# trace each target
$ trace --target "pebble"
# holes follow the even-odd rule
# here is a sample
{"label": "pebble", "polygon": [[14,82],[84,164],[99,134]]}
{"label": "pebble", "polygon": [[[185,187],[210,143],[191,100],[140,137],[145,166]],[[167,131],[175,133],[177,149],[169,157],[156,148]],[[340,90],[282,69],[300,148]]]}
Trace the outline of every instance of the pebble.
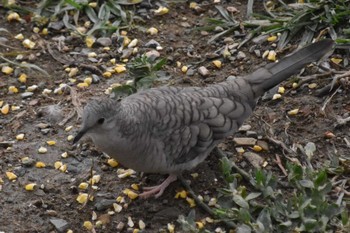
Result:
{"label": "pebble", "polygon": [[193,76],[195,74],[195,70],[193,68],[189,68],[186,73],[187,76]]}
{"label": "pebble", "polygon": [[149,59],[154,60],[159,57],[160,57],[160,53],[159,52],[155,50],[152,50],[145,53],[145,54]]}
{"label": "pebble", "polygon": [[51,224],[53,224],[57,231],[60,232],[64,232],[68,229],[69,225],[70,224],[66,221],[62,219],[56,218],[51,218],[50,220]]}
{"label": "pebble", "polygon": [[226,44],[230,44],[234,43],[234,39],[231,37],[228,37],[224,38],[224,43]]}
{"label": "pebble", "polygon": [[156,40],[152,39],[145,44],[146,47],[155,48],[159,47],[160,45]]}
{"label": "pebble", "polygon": [[100,46],[106,47],[110,46],[112,44],[112,40],[110,38],[106,37],[100,37],[102,38],[98,38],[96,41],[96,43],[102,45]]}
{"label": "pebble", "polygon": [[203,76],[204,77],[205,77],[209,75],[209,71],[206,67],[202,66],[198,68],[198,70],[199,74]]}
{"label": "pebble", "polygon": [[256,144],[257,140],[258,139],[246,137],[239,138],[235,137],[233,140],[236,145],[239,146],[254,146]]}
{"label": "pebble", "polygon": [[261,167],[261,165],[264,161],[264,159],[259,155],[255,153],[251,152],[245,152],[244,154],[243,152],[243,157],[247,159],[251,164],[254,167],[258,169],[262,168]]}
{"label": "pebble", "polygon": [[21,96],[23,99],[30,98],[32,96],[33,96],[34,93],[32,92],[25,92],[21,94]]}
{"label": "pebble", "polygon": [[241,59],[239,60],[246,58],[246,54],[244,52],[240,51],[239,51],[236,57],[238,58],[236,59]]}
{"label": "pebble", "polygon": [[261,51],[256,49],[255,51],[254,49],[254,52],[257,57],[261,57]]}
{"label": "pebble", "polygon": [[94,206],[96,210],[100,211],[105,210],[112,206],[115,201],[114,199],[102,199],[98,201],[97,201]]}
{"label": "pebble", "polygon": [[116,228],[119,232],[120,231],[123,230],[123,229],[125,225],[123,222],[119,222]]}
{"label": "pebble", "polygon": [[249,130],[247,131],[246,132],[246,136],[248,137],[257,138],[257,132]]}
{"label": "pebble", "polygon": [[258,140],[257,143],[257,145],[261,147],[263,150],[268,151],[269,150],[269,146],[267,142],[266,141]]}
{"label": "pebble", "polygon": [[242,125],[239,129],[239,131],[245,131],[243,132],[248,131],[252,128],[251,125],[245,124],[246,125]]}

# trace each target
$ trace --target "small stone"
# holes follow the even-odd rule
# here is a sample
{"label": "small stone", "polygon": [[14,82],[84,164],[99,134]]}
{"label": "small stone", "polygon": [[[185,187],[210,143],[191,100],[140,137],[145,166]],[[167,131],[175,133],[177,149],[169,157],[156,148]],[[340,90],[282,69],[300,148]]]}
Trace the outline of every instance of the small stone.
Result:
{"label": "small stone", "polygon": [[251,125],[245,124],[247,125],[242,125],[239,129],[239,131],[244,131],[242,132],[248,131],[252,128]]}
{"label": "small stone", "polygon": [[50,223],[54,225],[55,229],[59,232],[64,232],[68,229],[69,225],[70,224],[66,221],[62,219],[57,218],[53,218],[48,221],[52,222]]}
{"label": "small stone", "polygon": [[126,223],[120,222],[119,222],[116,228],[117,228],[118,231],[120,231],[124,228],[125,224]]}
{"label": "small stone", "polygon": [[261,156],[255,153],[251,152],[245,152],[244,154],[243,152],[243,157],[247,159],[252,165],[254,167],[258,169],[260,169],[262,164],[263,164],[264,160]]}
{"label": "small stone", "polygon": [[21,96],[23,99],[30,98],[32,96],[33,96],[34,93],[32,92],[25,92],[21,94]]}
{"label": "small stone", "polygon": [[155,48],[159,47],[160,45],[156,40],[152,39],[145,44],[146,47]]}
{"label": "small stone", "polygon": [[257,145],[261,147],[263,150],[268,151],[269,149],[268,143],[266,141],[258,140],[257,143]]}
{"label": "small stone", "polygon": [[96,41],[96,43],[104,47],[110,46],[112,43],[111,39],[107,37],[100,37],[102,38],[98,38]]}
{"label": "small stone", "polygon": [[236,57],[237,57],[237,59],[241,60],[245,58],[246,58],[246,54],[244,52],[240,51],[239,51]]}
{"label": "small stone", "polygon": [[257,140],[258,139],[252,138],[244,137],[246,138],[241,137],[243,138],[234,138],[233,140],[237,146],[254,146],[256,144]]}
{"label": "small stone", "polygon": [[193,68],[189,68],[186,73],[187,76],[193,76],[195,74],[195,70]]}
{"label": "small stone", "polygon": [[160,54],[159,52],[155,50],[150,50],[152,51],[149,51],[145,53],[146,57],[151,58],[149,59],[154,60],[158,58],[159,56],[160,58]]}
{"label": "small stone", "polygon": [[226,44],[230,44],[234,43],[234,39],[231,37],[228,37],[224,38],[224,43]]}
{"label": "small stone", "polygon": [[206,67],[202,66],[198,68],[198,70],[199,74],[203,76],[204,77],[205,77],[209,75],[209,71]]}
{"label": "small stone", "polygon": [[115,201],[114,199],[104,199],[97,201],[95,205],[94,206],[97,211],[102,211],[107,209],[111,207]]}
{"label": "small stone", "polygon": [[249,130],[247,131],[246,132],[247,137],[257,138],[257,132]]}
{"label": "small stone", "polygon": [[256,49],[255,51],[254,49],[254,52],[257,57],[261,57],[261,51]]}

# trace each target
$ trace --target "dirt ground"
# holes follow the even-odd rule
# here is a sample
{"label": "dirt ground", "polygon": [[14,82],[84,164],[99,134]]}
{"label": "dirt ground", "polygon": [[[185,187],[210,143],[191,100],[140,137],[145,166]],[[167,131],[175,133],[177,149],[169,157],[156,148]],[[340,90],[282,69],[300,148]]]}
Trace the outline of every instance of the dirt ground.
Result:
{"label": "dirt ground", "polygon": [[[175,224],[176,232],[181,232],[177,220],[179,215],[187,215],[194,208],[197,220],[210,216],[198,207],[191,208],[184,199],[174,199],[175,193],[184,189],[179,182],[173,183],[159,199],[131,200],[127,198],[121,213],[107,214],[113,210],[112,204],[118,196],[126,196],[121,192],[132,184],[143,186],[154,185],[166,177],[155,174],[138,174],[122,179],[118,177],[117,170],[120,166],[113,168],[107,164],[108,158],[89,141],[85,139],[78,147],[67,140],[68,136],[76,133],[81,122],[75,113],[71,96],[68,92],[61,95],[53,94],[43,95],[42,91],[46,88],[53,90],[61,84],[70,82],[65,67],[79,67],[78,80],[82,80],[93,72],[101,80],[84,89],[77,88],[76,95],[83,105],[92,97],[105,96],[104,92],[112,83],[123,82],[130,79],[125,73],[114,75],[108,79],[93,71],[88,67],[96,67],[103,70],[106,63],[113,58],[119,59],[118,46],[112,43],[110,52],[104,52],[101,46],[95,46],[89,50],[98,53],[97,61],[93,61],[86,56],[87,49],[83,40],[79,38],[72,38],[65,41],[66,49],[59,51],[57,37],[61,35],[70,36],[68,31],[52,31],[46,36],[33,33],[31,23],[9,23],[6,19],[7,11],[0,8],[0,26],[9,32],[0,32],[2,37],[9,39],[4,46],[0,46],[0,52],[13,61],[18,54],[24,54],[23,61],[37,65],[47,72],[49,76],[32,69],[17,68],[12,76],[0,73],[0,101],[21,108],[6,115],[0,114],[0,176],[3,181],[0,192],[0,232],[59,232],[49,220],[58,219],[67,221],[67,228],[61,232],[71,229],[75,232],[84,232],[83,223],[92,219],[95,213],[100,220],[108,223],[101,228],[96,228],[96,232],[115,232],[122,221],[125,225],[121,232],[133,232],[132,228],[137,228],[140,219],[146,224],[145,232],[167,232],[168,223]],[[340,88],[326,105],[325,111],[320,111],[329,95],[316,96],[317,89],[331,83],[330,79],[319,78],[310,82],[319,85],[314,89],[308,88],[308,84],[295,90],[290,88],[291,82],[286,82],[287,91],[280,100],[261,100],[254,114],[247,122],[258,135],[269,144],[270,150],[259,154],[269,163],[264,169],[271,170],[285,181],[285,177],[275,163],[275,155],[279,154],[284,162],[283,151],[280,147],[268,141],[268,137],[276,138],[289,146],[314,142],[318,148],[313,160],[314,168],[321,168],[330,157],[348,154],[349,148],[343,140],[350,137],[349,124],[336,127],[337,117],[350,117],[350,100],[349,89]],[[146,28],[153,26],[159,28],[159,33],[152,36],[136,30],[128,30],[128,38],[138,38],[141,52],[150,50],[143,45],[151,39],[157,40],[164,49],[160,51],[160,56],[169,59],[163,70],[171,85],[191,85],[202,86],[221,81],[231,75],[243,75],[268,62],[249,50],[255,43],[249,42],[240,49],[247,57],[233,61],[223,60],[223,67],[219,69],[215,68],[207,57],[226,45],[223,38],[209,45],[206,40],[215,32],[204,33],[198,30],[190,30],[196,26],[203,26],[205,18],[212,16],[216,13],[212,5],[205,6],[200,14],[190,10],[187,3],[177,3],[169,6],[170,11],[167,15],[151,18],[142,25]],[[218,158],[213,154],[194,170],[186,173],[184,177],[189,180],[196,194],[208,197],[216,197],[219,189],[225,186],[220,171]],[[88,190],[95,198],[83,206],[75,200],[80,192],[78,187],[81,182],[87,182],[91,176],[91,170],[102,177],[95,190]],[[252,171],[251,165],[235,152],[235,145],[230,137],[222,145],[241,168],[248,172]],[[204,78],[196,72],[193,76],[185,75],[175,62],[191,65],[196,69],[200,66],[208,67],[211,75]],[[38,43],[34,50],[25,50],[19,41],[12,38],[20,33]],[[234,6],[241,12],[236,14],[237,19],[244,18],[246,1],[222,1],[223,7]],[[30,98],[22,98],[25,88],[35,84],[39,87]],[[67,165],[67,172],[61,172],[53,167],[57,160]],[[246,34],[245,29],[238,29],[238,36],[226,35],[239,43],[242,39],[240,35]],[[27,82],[21,85],[16,79],[22,71],[28,75]],[[219,223],[207,224],[206,228],[212,231],[219,227],[224,230],[225,226]],[[17,175],[16,181],[9,181],[5,174],[9,170]],[[24,186],[29,183],[37,183],[35,191],[25,191]],[[257,49],[264,51],[271,48],[271,43],[258,44]],[[19,93],[9,94],[7,88],[12,85],[19,87]],[[288,116],[287,111],[298,108],[300,113],[295,116]],[[46,164],[46,168],[38,168],[34,165],[39,160]],[[324,136],[328,130],[336,136],[328,140]],[[37,151],[41,146],[46,147],[48,152],[42,154]],[[24,133],[24,140],[16,141],[16,135]],[[56,141],[56,145],[50,147],[45,143],[50,140]],[[136,225],[131,227],[127,224],[129,216]],[[34,161],[23,162],[22,157],[28,157]],[[74,127],[69,133],[65,130],[69,125]],[[67,158],[60,157],[63,152],[69,153]],[[197,178],[191,177],[192,173],[199,173]],[[305,159],[300,155],[299,160],[304,163]],[[75,61],[63,64],[59,61]],[[286,54],[292,50],[287,49],[282,54]],[[50,54],[49,47],[55,52]]]}

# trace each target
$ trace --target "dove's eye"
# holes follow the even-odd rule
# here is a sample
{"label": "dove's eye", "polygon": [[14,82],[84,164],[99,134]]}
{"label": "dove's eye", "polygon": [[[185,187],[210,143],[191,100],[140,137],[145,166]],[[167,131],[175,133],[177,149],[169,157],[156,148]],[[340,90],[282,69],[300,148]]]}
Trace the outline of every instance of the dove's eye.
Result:
{"label": "dove's eye", "polygon": [[104,123],[105,119],[106,118],[102,118],[98,119],[97,123],[101,125],[102,124]]}

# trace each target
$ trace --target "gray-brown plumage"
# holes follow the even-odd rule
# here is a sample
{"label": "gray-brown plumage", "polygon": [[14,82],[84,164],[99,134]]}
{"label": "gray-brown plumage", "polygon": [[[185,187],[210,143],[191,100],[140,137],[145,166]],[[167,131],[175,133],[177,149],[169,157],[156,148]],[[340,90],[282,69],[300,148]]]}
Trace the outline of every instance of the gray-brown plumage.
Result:
{"label": "gray-brown plumage", "polygon": [[143,198],[153,195],[157,197],[161,195],[168,184],[176,179],[176,175],[185,170],[192,169],[205,159],[216,145],[226,137],[235,133],[242,124],[251,114],[256,104],[257,99],[265,92],[300,70],[307,64],[319,60],[333,48],[333,40],[323,40],[310,45],[281,60],[277,63],[270,64],[244,77],[202,88],[198,87],[163,87],[146,90],[129,96],[118,102],[111,99],[105,99],[97,101],[91,101],[84,109],[82,126],[74,141],[78,141],[84,134],[88,135],[99,148],[125,166],[141,172],[171,174],[160,186],[153,187],[148,191],[142,194]]}

